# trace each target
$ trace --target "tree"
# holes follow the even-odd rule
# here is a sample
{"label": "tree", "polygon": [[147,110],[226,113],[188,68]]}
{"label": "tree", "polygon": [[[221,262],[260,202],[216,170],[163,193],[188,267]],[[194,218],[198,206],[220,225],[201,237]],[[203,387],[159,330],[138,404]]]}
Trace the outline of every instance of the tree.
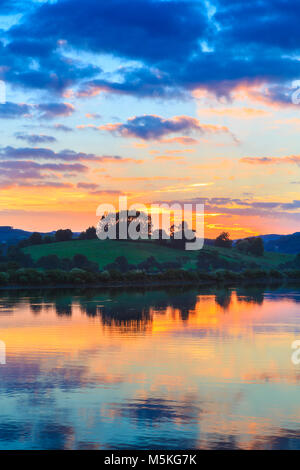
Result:
{"label": "tree", "polygon": [[55,240],[58,242],[68,241],[72,240],[73,232],[69,229],[64,230],[60,229],[55,234]]}
{"label": "tree", "polygon": [[42,244],[43,239],[41,234],[37,232],[35,232],[31,234],[28,240],[30,246],[31,245],[38,245]]}
{"label": "tree", "polygon": [[[105,215],[101,218],[97,228],[98,235],[102,234],[105,238],[117,239],[117,240],[121,239],[120,227],[123,226],[125,229],[125,237],[130,239],[129,227],[139,234],[140,232],[141,236],[139,238],[147,237],[151,235],[152,231],[152,225],[151,216],[143,212],[137,211],[135,215],[129,215],[128,211],[122,211],[115,213],[110,213]],[[105,234],[109,235],[106,237]]]}
{"label": "tree", "polygon": [[51,235],[46,235],[45,237],[44,235],[43,242],[44,244],[48,244],[53,242],[55,241],[54,237],[50,236]]}
{"label": "tree", "polygon": [[264,244],[262,239],[258,237],[257,237],[252,240],[252,246],[251,250],[253,255],[258,256],[263,256],[264,252]]}
{"label": "tree", "polygon": [[294,261],[295,267],[300,268],[300,253],[298,253],[295,257]]}
{"label": "tree", "polygon": [[118,269],[123,273],[123,272],[127,272],[130,268],[130,266],[126,257],[124,256],[120,256],[115,259],[115,263],[118,265]]}
{"label": "tree", "polygon": [[90,261],[89,260],[86,256],[79,253],[80,254],[75,254],[72,259],[72,268],[81,269],[91,272],[97,272],[99,271],[99,267],[97,263]]}
{"label": "tree", "polygon": [[79,237],[80,240],[88,240],[95,239],[97,238],[96,229],[97,228],[93,227],[94,226],[90,227],[81,233]]}
{"label": "tree", "polygon": [[232,246],[232,240],[230,240],[228,232],[222,232],[215,240],[214,246],[215,245],[216,247],[231,248]]}
{"label": "tree", "polygon": [[262,239],[258,237],[251,237],[240,240],[238,240],[236,244],[236,248],[241,252],[252,255],[257,256],[263,256],[264,252],[264,244]]}
{"label": "tree", "polygon": [[44,269],[56,269],[60,268],[60,260],[57,255],[53,254],[52,255],[44,256],[40,258],[39,259],[37,262],[37,266]]}
{"label": "tree", "polygon": [[7,254],[7,258],[9,262],[11,261],[17,263],[21,266],[26,267],[30,267],[34,265],[34,263],[30,255],[29,254],[25,254],[19,247],[15,246],[9,246]]}

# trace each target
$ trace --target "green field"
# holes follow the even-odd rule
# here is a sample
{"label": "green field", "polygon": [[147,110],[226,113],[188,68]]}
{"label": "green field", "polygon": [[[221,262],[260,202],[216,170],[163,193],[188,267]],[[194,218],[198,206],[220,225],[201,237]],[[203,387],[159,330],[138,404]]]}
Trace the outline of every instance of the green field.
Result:
{"label": "green field", "polygon": [[212,253],[217,253],[227,261],[245,265],[255,262],[263,269],[267,269],[278,268],[279,265],[293,259],[293,255],[266,252],[263,257],[256,257],[245,255],[240,253],[234,248],[230,249],[218,248],[208,246],[200,251],[180,251],[172,248],[160,246],[152,241],[135,242],[107,240],[103,241],[98,240],[93,240],[73,241],[31,246],[24,249],[25,253],[30,254],[35,261],[44,256],[54,254],[61,258],[71,258],[76,254],[83,254],[91,261],[98,263],[100,268],[112,262],[119,256],[125,256],[131,264],[137,264],[147,259],[148,257],[153,256],[160,262],[176,261],[180,259],[185,269],[191,269],[196,267],[197,258],[201,252]]}

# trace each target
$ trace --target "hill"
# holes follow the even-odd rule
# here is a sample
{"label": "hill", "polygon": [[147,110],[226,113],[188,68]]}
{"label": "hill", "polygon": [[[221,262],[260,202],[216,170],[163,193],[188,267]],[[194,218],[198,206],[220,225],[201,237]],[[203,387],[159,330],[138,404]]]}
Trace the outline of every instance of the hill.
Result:
{"label": "hill", "polygon": [[9,226],[0,226],[0,243],[3,244],[10,244],[8,245],[14,244],[20,241],[20,240],[27,239],[31,234],[31,232],[26,231],[19,229],[14,229],[13,227]]}
{"label": "hill", "polygon": [[262,257],[255,257],[242,254],[234,248],[230,249],[207,246],[203,249],[199,251],[182,251],[167,247],[160,246],[152,241],[140,241],[136,242],[128,241],[118,241],[110,240],[102,241],[97,240],[91,240],[73,241],[31,246],[24,248],[24,252],[30,254],[35,261],[44,256],[55,254],[60,258],[71,258],[76,254],[84,254],[89,260],[97,263],[101,269],[106,265],[113,262],[118,256],[125,256],[131,264],[138,264],[143,261],[152,256],[161,263],[173,261],[180,261],[185,269],[193,269],[197,267],[197,262],[199,255],[203,260],[203,269],[216,269],[223,267],[237,271],[251,267],[258,267],[264,269],[278,268],[280,264],[284,263],[293,259],[293,256],[277,253],[267,253]]}
{"label": "hill", "polygon": [[266,251],[290,254],[296,254],[300,253],[300,231],[290,235],[273,236],[268,239],[264,236],[260,237],[264,239],[264,246]]}

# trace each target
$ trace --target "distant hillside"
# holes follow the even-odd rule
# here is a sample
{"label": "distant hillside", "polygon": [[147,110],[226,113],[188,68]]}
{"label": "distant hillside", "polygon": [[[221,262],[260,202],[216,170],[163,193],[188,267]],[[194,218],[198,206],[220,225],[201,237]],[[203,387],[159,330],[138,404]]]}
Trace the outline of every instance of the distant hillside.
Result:
{"label": "distant hillside", "polygon": [[[287,254],[296,254],[300,253],[300,232],[296,232],[296,233],[288,235],[270,234],[260,236],[264,242],[265,251],[270,252],[280,253]],[[5,243],[9,245],[17,243],[21,240],[28,238],[32,232],[16,229],[12,227],[8,226],[0,226],[0,245]],[[205,239],[205,247],[209,248],[214,245],[214,239]],[[79,232],[73,232],[73,238],[79,237]],[[42,233],[42,235],[53,235],[55,231],[52,232]],[[234,243],[235,244],[237,240],[235,240]]]}
{"label": "distant hillside", "polygon": [[[19,229],[14,229],[13,227],[9,226],[0,226],[0,244],[4,244],[11,245],[17,244],[20,241],[29,238],[30,236],[33,232],[26,231]],[[52,232],[40,232],[42,236],[49,235],[55,235],[55,231],[50,231]],[[73,238],[77,238],[78,237],[80,233],[78,232],[73,232]]]}
{"label": "distant hillside", "polygon": [[12,244],[16,243],[21,240],[28,238],[31,234],[31,232],[26,231],[18,229],[14,229],[13,227],[9,226],[0,226],[0,243],[2,244],[6,243],[8,244]]}
{"label": "distant hillside", "polygon": [[300,253],[300,231],[290,235],[275,235],[263,236],[261,237],[264,241],[265,250],[269,252],[273,252],[291,254],[296,254]]}
{"label": "distant hillside", "polygon": [[241,253],[236,249],[217,248],[212,246],[207,246],[203,249],[199,251],[183,251],[168,247],[161,246],[151,241],[132,242],[128,241],[116,241],[110,240],[102,241],[95,240],[72,241],[32,246],[24,248],[25,253],[29,253],[35,261],[44,256],[56,254],[59,258],[71,258],[76,254],[83,254],[91,261],[98,263],[99,267],[102,268],[106,265],[113,262],[118,256],[125,256],[129,263],[137,265],[148,258],[153,256],[161,263],[173,261],[179,261],[185,269],[196,269],[199,255],[203,258],[203,269],[216,269],[224,267],[238,271],[252,267],[258,267],[264,269],[278,268],[283,263],[290,261],[293,257],[288,255],[277,253],[266,253],[261,257],[249,256]]}

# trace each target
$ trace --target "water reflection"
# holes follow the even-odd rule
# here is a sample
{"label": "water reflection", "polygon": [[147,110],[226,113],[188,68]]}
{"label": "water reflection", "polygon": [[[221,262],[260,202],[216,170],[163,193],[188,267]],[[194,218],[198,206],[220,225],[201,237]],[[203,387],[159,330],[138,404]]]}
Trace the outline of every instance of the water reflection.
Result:
{"label": "water reflection", "polygon": [[204,448],[300,448],[300,423],[299,394],[300,368],[291,363],[291,342],[300,338],[299,315],[300,290],[278,288],[271,291],[260,288],[248,288],[215,290],[177,289],[84,290],[10,291],[0,293],[0,338],[7,344],[7,366],[0,366],[0,449],[25,449]]}

